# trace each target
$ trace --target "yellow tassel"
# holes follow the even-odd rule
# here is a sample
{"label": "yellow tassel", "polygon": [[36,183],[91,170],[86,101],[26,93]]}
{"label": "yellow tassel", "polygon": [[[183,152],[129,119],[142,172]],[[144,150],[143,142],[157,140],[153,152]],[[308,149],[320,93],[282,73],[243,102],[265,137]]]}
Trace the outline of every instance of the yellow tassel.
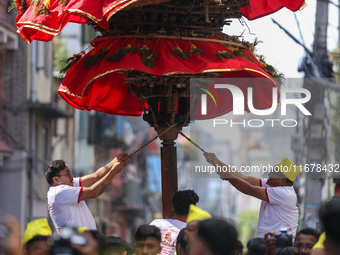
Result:
{"label": "yellow tassel", "polygon": [[227,48],[231,51],[233,52],[239,50],[239,48],[237,47],[228,46]]}
{"label": "yellow tassel", "polygon": [[47,9],[49,9],[50,0],[46,0],[45,3],[46,10]]}
{"label": "yellow tassel", "polygon": [[153,53],[146,58],[149,60],[150,60],[153,55]]}
{"label": "yellow tassel", "polygon": [[149,49],[146,45],[142,45],[144,46],[140,49],[144,49],[149,50]]}

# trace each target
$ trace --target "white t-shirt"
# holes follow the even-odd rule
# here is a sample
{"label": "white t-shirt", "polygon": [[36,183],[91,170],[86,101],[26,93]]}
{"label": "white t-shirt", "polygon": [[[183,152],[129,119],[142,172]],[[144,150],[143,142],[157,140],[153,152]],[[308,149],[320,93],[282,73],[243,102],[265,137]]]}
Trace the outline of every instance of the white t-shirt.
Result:
{"label": "white t-shirt", "polygon": [[181,229],[185,228],[187,225],[186,223],[180,220],[176,219],[157,219],[152,221],[149,225],[153,225],[159,228],[161,232],[161,245],[162,249],[160,254],[163,255],[172,255],[175,253],[176,249],[176,240],[179,233]]}
{"label": "white t-shirt", "polygon": [[84,200],[80,201],[80,195],[82,191],[83,187],[81,187],[81,178],[74,178],[73,181],[74,181],[73,186],[63,185],[59,185],[54,187],[50,187],[47,194],[48,204],[50,216],[56,228],[58,233],[61,227],[68,225],[78,228],[86,227],[87,230],[96,230],[96,225],[93,217]]}
{"label": "white t-shirt", "polygon": [[267,179],[260,179],[260,186],[266,188],[267,202],[262,200],[261,204],[258,224],[257,229],[257,237],[264,238],[265,233],[269,232],[274,230],[276,234],[279,234],[281,228],[288,228],[288,234],[293,235],[293,240],[295,237],[298,224],[299,210],[297,202],[297,196],[294,190],[293,186],[271,187],[267,185]]}

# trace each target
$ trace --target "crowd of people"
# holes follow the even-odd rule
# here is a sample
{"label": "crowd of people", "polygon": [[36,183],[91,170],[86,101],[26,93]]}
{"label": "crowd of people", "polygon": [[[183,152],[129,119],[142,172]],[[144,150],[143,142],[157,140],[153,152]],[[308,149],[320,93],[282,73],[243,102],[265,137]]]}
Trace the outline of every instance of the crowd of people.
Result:
{"label": "crowd of people", "polygon": [[331,255],[340,254],[340,197],[335,196],[320,207],[320,220],[324,232],[320,236],[320,232],[312,228],[304,228],[297,232],[295,239],[284,231],[278,233],[271,231],[265,234],[264,238],[259,237],[250,239],[245,248],[238,239],[238,231],[233,224],[224,219],[213,216],[195,205],[199,199],[196,193],[192,190],[184,190],[176,193],[173,198],[173,202],[176,218],[170,219],[157,219],[148,224],[141,225],[135,233],[133,244],[127,244],[121,237],[113,236],[103,236],[96,230],[89,230],[72,226],[63,226],[53,233],[46,218],[37,219],[28,223],[22,237],[19,222],[13,216],[6,216],[1,219],[0,228],[0,255],[7,255],[133,255],[174,255],[268,255],[297,255],[302,254],[321,255]]}
{"label": "crowd of people", "polygon": [[[53,234],[46,218],[37,219],[28,223],[22,238],[20,227],[17,220],[10,216],[2,218],[0,224],[0,255],[125,255],[129,254],[144,255],[241,255],[245,254],[250,255],[298,255],[302,254],[321,255],[331,255],[340,254],[340,197],[336,196],[321,206],[319,215],[322,226],[322,234],[314,228],[304,228],[297,232],[298,220],[298,209],[296,195],[292,186],[297,175],[302,171],[286,156],[269,174],[269,179],[260,179],[243,175],[239,172],[229,171],[219,174],[223,181],[227,181],[239,191],[262,200],[256,238],[251,239],[247,242],[246,249],[238,239],[238,232],[234,224],[226,220],[212,215],[196,206],[199,201],[199,197],[194,190],[185,190],[179,191],[172,197],[172,205],[175,215],[170,219],[156,219],[149,223],[139,226],[135,233],[133,244],[127,244],[121,237],[115,236],[105,237],[97,231],[95,222],[84,200],[100,196],[106,189],[116,174],[120,172],[131,158],[125,153],[121,153],[109,163],[91,174],[75,179],[67,163],[62,160],[56,160],[49,163],[46,169],[46,179],[50,187],[47,194],[49,211],[55,230]],[[228,168],[228,166],[222,162],[212,153],[205,153],[206,160],[213,165]],[[281,171],[285,168],[290,169],[298,169],[299,171],[289,172]]]}

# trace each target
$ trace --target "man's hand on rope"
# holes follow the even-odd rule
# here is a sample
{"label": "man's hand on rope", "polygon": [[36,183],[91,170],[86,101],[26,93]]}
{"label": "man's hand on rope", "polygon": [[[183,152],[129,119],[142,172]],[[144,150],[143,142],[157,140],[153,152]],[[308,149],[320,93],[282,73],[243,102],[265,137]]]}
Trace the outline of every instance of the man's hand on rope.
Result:
{"label": "man's hand on rope", "polygon": [[128,163],[131,158],[132,157],[127,154],[129,153],[121,153],[117,155],[115,159],[116,162],[113,164],[118,165],[120,165],[124,166]]}
{"label": "man's hand on rope", "polygon": [[206,152],[202,154],[206,157],[207,162],[215,166],[216,165],[220,163],[219,159],[218,159],[214,153],[213,153]]}
{"label": "man's hand on rope", "polygon": [[119,162],[123,164],[123,166],[125,166],[131,158],[132,157],[127,154],[129,153],[121,153],[116,156],[117,162]]}
{"label": "man's hand on rope", "polygon": [[[203,154],[206,158],[207,162],[211,164],[215,167],[218,165],[222,166],[223,165],[224,165],[217,157],[214,153],[210,153],[206,152]],[[216,171],[216,172],[220,177],[220,178],[224,180],[228,179],[228,177],[229,173],[227,172],[220,171]]]}

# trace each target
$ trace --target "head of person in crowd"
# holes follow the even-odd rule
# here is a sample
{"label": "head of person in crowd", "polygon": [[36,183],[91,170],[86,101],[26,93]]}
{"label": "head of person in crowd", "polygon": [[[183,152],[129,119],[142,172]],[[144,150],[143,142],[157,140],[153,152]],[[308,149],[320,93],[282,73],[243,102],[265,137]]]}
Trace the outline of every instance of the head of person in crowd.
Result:
{"label": "head of person in crowd", "polygon": [[105,255],[127,255],[126,244],[126,243],[121,237],[109,236],[107,237],[106,238],[106,242]]}
{"label": "head of person in crowd", "polygon": [[251,238],[247,243],[247,252],[245,252],[245,255],[265,255],[266,252],[264,243],[264,239],[262,238]]}
{"label": "head of person in crowd", "polygon": [[324,242],[324,246],[326,251],[328,255],[340,254],[340,199],[339,195],[334,197],[320,207],[319,214],[320,220],[323,225],[326,234],[326,238]]}
{"label": "head of person in crowd", "polygon": [[241,241],[239,240],[237,240],[236,243],[235,252],[234,250],[234,255],[243,255],[243,249],[244,247]]}
{"label": "head of person in crowd", "polygon": [[292,246],[286,246],[288,247],[284,247],[278,250],[276,254],[277,255],[291,255],[293,252],[294,247]]}
{"label": "head of person in crowd", "polygon": [[23,254],[28,255],[44,255],[48,254],[50,250],[50,246],[48,243],[48,239],[52,234],[50,227],[46,218],[41,218],[32,221],[27,224],[22,241],[22,246],[23,246],[22,250]]}
{"label": "head of person in crowd", "polygon": [[56,160],[49,162],[45,171],[45,176],[47,181],[50,186],[54,186],[63,185],[73,186],[73,181],[74,175],[73,175],[71,170],[64,160]]}
{"label": "head of person in crowd", "polygon": [[97,244],[98,250],[99,255],[104,255],[105,253],[106,244],[106,240],[104,236],[97,230],[87,230],[83,232],[85,232],[91,234],[91,235]]}
{"label": "head of person in crowd", "polygon": [[[175,213],[174,217],[179,216],[185,217],[187,216],[189,212],[189,208],[191,204],[195,205],[198,203],[199,199],[198,195],[193,190],[187,189],[189,190],[182,190],[175,193],[172,199],[172,205]],[[186,218],[183,220],[186,221]]]}
{"label": "head of person in crowd", "polygon": [[310,255],[313,247],[319,239],[320,234],[317,230],[308,227],[301,230],[297,233],[294,245],[293,254],[294,255],[306,254]]}
{"label": "head of person in crowd", "polygon": [[204,220],[208,219],[212,217],[211,214],[206,211],[199,208],[192,204],[191,204],[189,208],[189,211],[187,219],[187,226],[185,232],[185,239],[189,244],[189,240],[194,237],[197,233],[198,228],[197,227],[198,222]]}
{"label": "head of person in crowd", "polygon": [[177,255],[186,255],[187,253],[187,243],[184,237],[185,229],[187,228],[182,228],[184,229],[181,229],[177,237],[176,244],[176,251]]}
{"label": "head of person in crowd", "polygon": [[126,247],[127,254],[125,255],[133,255],[134,253],[134,246],[130,244],[127,244]]}
{"label": "head of person in crowd", "polygon": [[187,253],[190,255],[203,255],[207,254],[212,255],[233,255],[235,251],[237,241],[237,237],[238,233],[235,227],[226,221],[221,219],[213,218],[205,220],[198,222],[198,228],[197,233],[188,243],[189,248]]}
{"label": "head of person in crowd", "polygon": [[294,181],[299,173],[303,170],[300,168],[295,164],[287,157],[285,157],[285,158],[275,165],[275,166],[268,174],[269,179],[267,181],[267,185],[272,186],[270,187],[287,186],[292,186]]}
{"label": "head of person in crowd", "polygon": [[156,227],[152,225],[148,225],[144,224],[139,227],[135,234],[135,243],[134,247],[135,253],[137,255],[155,255],[161,252],[161,234],[160,230]]}

